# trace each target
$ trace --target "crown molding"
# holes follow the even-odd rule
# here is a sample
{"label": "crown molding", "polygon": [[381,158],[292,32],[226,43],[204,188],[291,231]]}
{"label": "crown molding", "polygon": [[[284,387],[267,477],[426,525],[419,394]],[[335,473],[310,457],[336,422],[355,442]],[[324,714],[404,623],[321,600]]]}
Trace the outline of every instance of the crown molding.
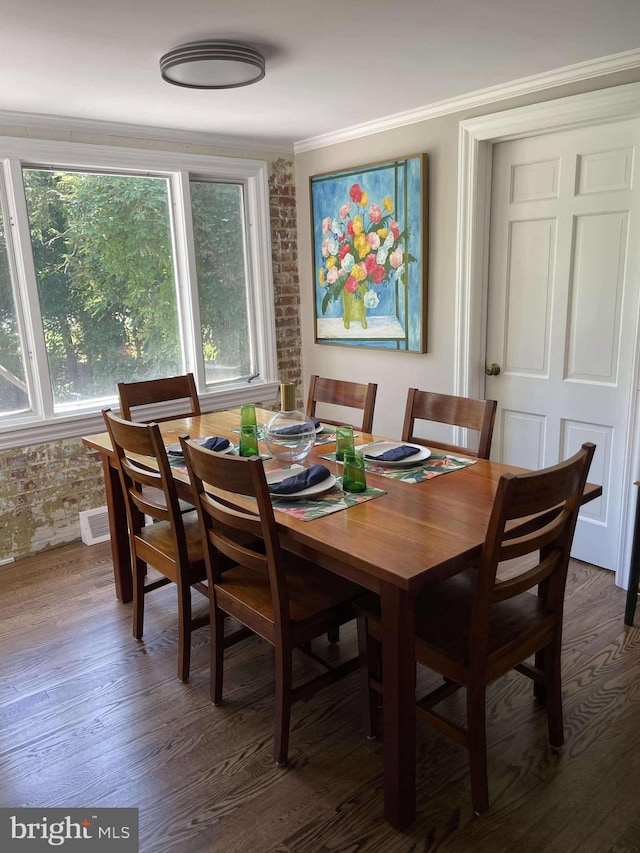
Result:
{"label": "crown molding", "polygon": [[418,108],[296,142],[293,153],[298,154],[390,130],[464,110],[476,108],[514,97],[526,95],[558,86],[640,67],[640,48],[568,66],[541,74],[529,76],[497,86],[487,88]]}
{"label": "crown molding", "polygon": [[63,116],[7,111],[0,111],[0,125],[22,127],[47,130],[66,135],[66,141],[73,141],[73,134],[78,133],[174,143],[185,145],[200,145],[218,148],[264,151],[292,156],[294,146],[281,141],[271,143],[254,137],[250,138],[217,135],[204,132],[182,130],[175,128],[169,128],[104,121],[70,116]]}
{"label": "crown molding", "polygon": [[48,130],[68,135],[66,141],[73,141],[73,134],[78,133],[174,143],[184,145],[201,145],[219,148],[263,151],[286,155],[297,154],[360,138],[461,111],[480,107],[513,97],[522,96],[566,84],[640,67],[640,48],[610,56],[575,64],[549,72],[520,79],[374,120],[298,141],[292,145],[281,141],[276,142],[236,136],[225,136],[196,131],[97,120],[78,117],[4,111],[0,111],[0,125]]}

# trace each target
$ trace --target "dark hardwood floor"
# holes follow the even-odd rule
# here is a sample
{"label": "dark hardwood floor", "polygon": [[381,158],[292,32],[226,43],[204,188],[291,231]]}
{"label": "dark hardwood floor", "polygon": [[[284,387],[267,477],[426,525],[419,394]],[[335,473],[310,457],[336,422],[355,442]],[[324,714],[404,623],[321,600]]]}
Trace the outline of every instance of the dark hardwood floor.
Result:
{"label": "dark hardwood floor", "polygon": [[[361,706],[362,683],[357,673],[293,708],[289,768],[279,769],[272,762],[273,665],[270,647],[254,638],[228,652],[224,705],[212,707],[208,693],[208,629],[196,634],[190,684],[181,684],[176,677],[176,605],[174,588],[163,588],[147,599],[144,643],[131,636],[131,607],[115,601],[108,544],[89,547],[79,544],[40,554],[0,570],[0,751],[0,807],[133,806],[139,808],[142,853],[237,853],[333,853],[423,851],[626,853],[640,850],[640,627],[623,627],[624,592],[614,586],[613,575],[583,563],[572,563],[565,616],[564,680],[566,744],[560,757],[547,748],[545,713],[533,700],[529,681],[514,674],[494,684],[489,693],[488,726],[491,811],[481,819],[471,815],[466,751],[418,723],[418,819],[408,832],[395,831],[383,820],[381,745],[366,741]],[[355,648],[355,630],[343,629],[339,654],[351,654]],[[462,697],[449,699],[454,714]],[[298,675],[304,677],[308,664],[301,662]]]}

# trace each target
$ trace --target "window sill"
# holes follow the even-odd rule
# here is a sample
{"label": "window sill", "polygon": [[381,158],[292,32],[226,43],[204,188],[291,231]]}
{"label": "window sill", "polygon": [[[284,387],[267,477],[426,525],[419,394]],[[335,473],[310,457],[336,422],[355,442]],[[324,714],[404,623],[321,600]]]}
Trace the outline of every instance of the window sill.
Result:
{"label": "window sill", "polygon": [[[106,431],[101,411],[93,412],[61,416],[48,421],[14,423],[10,426],[0,427],[0,450],[12,449],[69,438],[73,438]],[[233,408],[247,402],[265,402],[278,400],[279,382],[263,383],[254,382],[249,385],[200,394],[200,404],[203,412]],[[111,404],[116,412],[119,407],[115,398]]]}

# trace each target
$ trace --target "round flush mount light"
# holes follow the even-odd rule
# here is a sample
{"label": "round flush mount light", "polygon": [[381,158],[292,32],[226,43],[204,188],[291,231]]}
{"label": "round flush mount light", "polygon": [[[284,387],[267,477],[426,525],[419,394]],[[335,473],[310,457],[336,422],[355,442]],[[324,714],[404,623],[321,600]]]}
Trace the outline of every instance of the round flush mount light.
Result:
{"label": "round flush mount light", "polygon": [[265,76],[265,59],[257,50],[243,43],[208,40],[181,45],[164,54],[160,60],[161,78],[174,85],[198,89],[225,89],[241,87],[257,82]]}

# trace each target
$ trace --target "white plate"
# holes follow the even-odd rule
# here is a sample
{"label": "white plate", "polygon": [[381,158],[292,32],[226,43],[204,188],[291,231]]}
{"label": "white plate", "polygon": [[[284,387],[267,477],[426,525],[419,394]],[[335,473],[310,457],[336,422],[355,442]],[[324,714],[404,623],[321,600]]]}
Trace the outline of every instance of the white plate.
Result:
{"label": "white plate", "polygon": [[[299,499],[322,494],[333,488],[337,481],[335,475],[331,474],[321,482],[291,494],[283,495],[272,495],[272,498],[280,498],[288,500],[293,499]],[[289,477],[294,476],[302,470],[303,466],[287,469],[281,469],[265,472],[267,483],[270,485],[278,483]]]}
{"label": "white plate", "polygon": [[[230,440],[229,446],[221,451],[215,451],[222,455],[232,454],[238,449]],[[182,450],[180,443],[166,445],[167,454],[170,451],[179,451],[182,456],[181,450]],[[201,438],[192,438],[193,442],[201,446],[207,441],[209,437],[205,437]],[[176,454],[171,454],[172,458],[176,458]]]}
{"label": "white plate", "polygon": [[[363,451],[365,456],[369,461],[382,466],[389,467],[409,467],[423,462],[431,456],[431,452],[428,448],[406,442],[377,442],[373,444],[362,445],[355,448],[356,450]],[[382,454],[390,450],[402,446],[416,447],[419,452],[403,459],[395,461],[378,460],[372,453]]]}

